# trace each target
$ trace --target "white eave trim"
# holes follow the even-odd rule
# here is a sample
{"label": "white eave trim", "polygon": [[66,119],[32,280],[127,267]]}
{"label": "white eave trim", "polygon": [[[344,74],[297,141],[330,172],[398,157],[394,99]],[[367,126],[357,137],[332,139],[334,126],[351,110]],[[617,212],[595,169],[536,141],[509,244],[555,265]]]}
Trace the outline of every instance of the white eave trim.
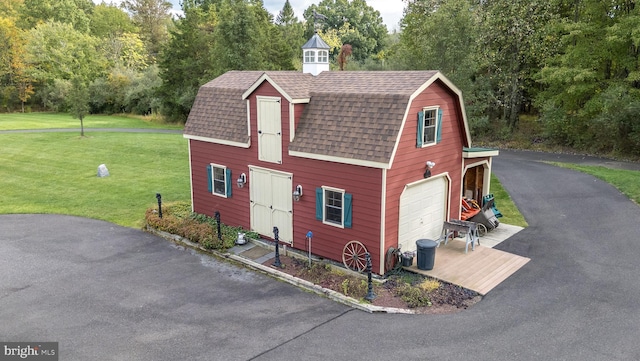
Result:
{"label": "white eave trim", "polygon": [[463,151],[463,158],[468,159],[474,158],[491,157],[498,156],[499,154],[499,150],[495,149],[497,150],[474,151]]}
{"label": "white eave trim", "polygon": [[333,156],[311,153],[302,152],[294,151],[289,150],[289,155],[295,157],[326,161],[345,164],[361,166],[374,168],[385,169],[389,169],[390,167],[388,163],[369,161],[350,158],[337,157]]}
{"label": "white eave trim", "polygon": [[192,135],[187,134],[183,134],[183,137],[187,139],[201,141],[205,142],[218,144],[231,146],[243,148],[249,148],[250,146],[250,141],[246,143],[230,141],[228,140],[212,138]]}
{"label": "white eave trim", "polygon": [[267,73],[263,73],[258,80],[251,85],[242,95],[242,99],[248,99],[249,96],[265,81],[269,82],[289,103],[298,104],[309,103],[310,98],[306,98],[294,99],[281,88],[274,80],[269,77]]}

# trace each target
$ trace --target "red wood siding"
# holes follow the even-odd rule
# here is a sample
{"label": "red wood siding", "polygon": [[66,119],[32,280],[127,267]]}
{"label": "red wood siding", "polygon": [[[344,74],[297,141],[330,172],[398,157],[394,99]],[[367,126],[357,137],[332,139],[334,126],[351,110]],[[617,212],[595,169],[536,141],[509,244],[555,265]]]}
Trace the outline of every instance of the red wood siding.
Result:
{"label": "red wood siding", "polygon": [[[240,190],[236,185],[236,179],[243,173],[249,174],[244,157],[245,149],[224,145],[214,144],[190,139],[193,208],[195,212],[213,216],[215,211],[220,211],[222,222],[232,226],[244,225],[249,219],[249,215],[241,204],[249,202],[249,195],[248,186]],[[232,196],[227,198],[212,194],[208,190],[208,183],[207,166],[210,162],[231,168],[232,186]]]}
{"label": "red wood siding", "polygon": [[[248,149],[191,140],[191,157],[194,212],[211,215],[218,209],[221,213],[221,221],[226,224],[250,228],[250,213],[249,186],[251,182],[248,165],[252,165],[293,174],[293,186],[302,185],[304,194],[300,201],[293,203],[293,248],[307,251],[306,235],[308,231],[313,231],[312,253],[318,256],[341,262],[343,246],[351,240],[357,240],[363,243],[371,254],[375,272],[382,273],[384,270],[377,270],[383,250],[379,250],[380,240],[381,187],[382,171],[379,169],[306,159],[289,156],[287,151],[290,137],[289,104],[268,82],[264,82],[249,98],[250,104],[250,113],[251,145]],[[258,161],[257,122],[257,106],[256,99],[257,95],[281,97],[282,140],[283,158],[282,164]],[[353,195],[352,208],[352,228],[346,229],[324,224],[315,218],[316,210],[315,189],[322,186],[326,186],[343,189]],[[210,162],[231,167],[234,187],[232,198],[223,198],[208,193],[206,167]],[[248,185],[239,190],[234,182],[242,172],[247,174]],[[297,120],[304,107],[303,105],[294,105],[294,113]],[[274,235],[263,235],[270,238]]]}
{"label": "red wood siding", "polygon": [[[432,176],[448,172],[450,179],[450,202],[448,216],[455,219],[459,217],[461,197],[462,175],[462,150],[464,142],[464,130],[461,111],[458,105],[458,98],[445,86],[437,80],[413,100],[408,115],[392,167],[387,173],[386,199],[385,248],[398,245],[398,230],[400,197],[406,184],[423,179],[427,160],[437,163],[432,170]],[[417,126],[417,114],[423,107],[438,106],[443,110],[442,125],[442,140],[437,144],[422,148],[416,148]]]}
{"label": "red wood siding", "polygon": [[475,164],[480,163],[484,161],[487,161],[487,163],[490,159],[490,157],[478,157],[476,158],[470,158],[464,159],[464,166],[466,167],[472,164]]}

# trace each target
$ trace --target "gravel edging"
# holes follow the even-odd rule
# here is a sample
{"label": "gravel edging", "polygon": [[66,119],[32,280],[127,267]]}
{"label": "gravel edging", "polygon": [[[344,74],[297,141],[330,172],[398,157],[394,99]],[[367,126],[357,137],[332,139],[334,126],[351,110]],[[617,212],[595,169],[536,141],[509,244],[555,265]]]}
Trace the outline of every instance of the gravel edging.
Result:
{"label": "gravel edging", "polygon": [[184,237],[158,230],[149,226],[145,226],[144,230],[168,240],[205,253],[218,258],[229,260],[243,265],[248,268],[262,273],[305,290],[318,294],[336,302],[370,313],[414,314],[416,313],[409,309],[382,307],[363,303],[357,300],[330,289],[325,288],[305,280],[297,278],[273,268],[261,264],[240,256],[226,252],[224,253],[218,251],[206,249]]}

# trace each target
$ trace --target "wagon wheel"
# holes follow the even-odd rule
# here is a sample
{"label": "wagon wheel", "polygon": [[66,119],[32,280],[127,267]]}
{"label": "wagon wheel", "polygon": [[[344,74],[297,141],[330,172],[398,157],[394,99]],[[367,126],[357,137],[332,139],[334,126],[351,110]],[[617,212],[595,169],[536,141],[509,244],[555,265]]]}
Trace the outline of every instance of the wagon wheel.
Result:
{"label": "wagon wheel", "polygon": [[361,272],[365,270],[366,266],[366,262],[365,255],[367,251],[366,247],[358,241],[350,241],[344,246],[342,256],[343,264],[349,269]]}
{"label": "wagon wheel", "polygon": [[485,236],[488,231],[486,226],[485,225],[481,223],[477,223],[477,226],[478,236],[481,237]]}

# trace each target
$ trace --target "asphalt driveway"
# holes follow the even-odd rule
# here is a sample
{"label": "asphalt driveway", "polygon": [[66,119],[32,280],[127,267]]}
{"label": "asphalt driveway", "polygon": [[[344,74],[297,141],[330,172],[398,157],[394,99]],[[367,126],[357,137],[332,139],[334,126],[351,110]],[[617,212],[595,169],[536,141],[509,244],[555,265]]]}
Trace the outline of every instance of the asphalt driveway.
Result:
{"label": "asphalt driveway", "polygon": [[498,248],[531,258],[531,262],[492,291],[472,309],[449,315],[406,315],[370,314],[353,310],[240,267],[180,248],[152,235],[103,222],[67,216],[43,215],[0,215],[0,341],[59,341],[61,360],[488,360],[640,360],[640,344],[638,340],[640,285],[636,277],[640,268],[639,228],[640,208],[607,184],[587,175],[539,162],[540,154],[502,151],[493,168],[531,226],[502,244]]}

